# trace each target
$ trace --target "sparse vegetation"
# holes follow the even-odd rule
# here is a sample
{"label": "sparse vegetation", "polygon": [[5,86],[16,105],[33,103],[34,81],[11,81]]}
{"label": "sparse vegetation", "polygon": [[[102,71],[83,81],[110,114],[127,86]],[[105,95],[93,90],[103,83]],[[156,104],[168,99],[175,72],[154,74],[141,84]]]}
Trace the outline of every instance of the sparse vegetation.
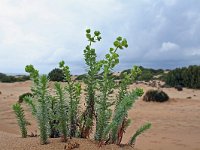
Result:
{"label": "sparse vegetation", "polygon": [[[84,51],[85,62],[88,70],[84,77],[86,97],[85,99],[86,103],[86,107],[84,111],[80,113],[79,105],[81,90],[81,86],[77,81],[72,80],[69,67],[65,65],[64,60],[59,63],[65,82],[65,85],[62,85],[58,82],[55,83],[54,92],[50,92],[48,84],[49,82],[47,76],[43,75],[39,76],[39,71],[35,69],[32,65],[28,65],[25,70],[29,73],[34,85],[31,90],[33,94],[32,96],[29,95],[24,97],[24,101],[31,107],[32,113],[37,118],[40,134],[41,144],[48,144],[49,129],[52,131],[58,130],[62,135],[63,142],[67,142],[67,137],[74,137],[89,138],[93,128],[95,129],[94,139],[99,142],[100,145],[105,144],[116,144],[120,145],[125,131],[130,124],[131,121],[128,117],[128,112],[132,107],[134,103],[139,97],[143,95],[143,90],[138,88],[132,91],[128,92],[128,85],[137,79],[140,74],[141,76],[141,69],[135,66],[130,71],[130,73],[122,72],[123,79],[119,82],[115,82],[112,73],[112,71],[119,62],[119,57],[118,50],[120,50],[128,47],[126,39],[119,37],[114,41],[113,45],[110,49],[108,54],[106,54],[104,59],[100,60],[97,60],[97,56],[94,48],[92,48],[92,44],[101,40],[100,32],[96,31],[92,35],[90,29],[86,29],[86,36],[89,42]],[[129,144],[132,145],[135,141],[137,136],[144,132],[146,130],[150,128],[151,124],[147,123],[137,130],[137,131],[130,140]],[[118,95],[114,95],[114,90],[118,91]],[[111,108],[113,105],[114,111]],[[95,123],[96,129],[94,126]]]}
{"label": "sparse vegetation", "polygon": [[169,98],[169,97],[164,91],[160,90],[150,90],[146,92],[143,98],[143,100],[148,102],[151,101],[160,102],[164,102],[168,100]]}

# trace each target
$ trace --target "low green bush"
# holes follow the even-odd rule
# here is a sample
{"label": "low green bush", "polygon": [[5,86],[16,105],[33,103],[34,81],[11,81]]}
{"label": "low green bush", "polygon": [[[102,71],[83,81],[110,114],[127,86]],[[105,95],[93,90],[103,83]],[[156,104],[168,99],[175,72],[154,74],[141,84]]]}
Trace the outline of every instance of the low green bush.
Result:
{"label": "low green bush", "polygon": [[17,82],[16,78],[13,76],[5,76],[1,78],[1,82],[6,83],[10,83]]}
{"label": "low green bush", "polygon": [[9,83],[18,82],[22,82],[28,80],[30,80],[30,77],[25,75],[14,76],[10,76],[9,74],[9,76],[5,74],[0,73],[0,81],[4,83]]}
{"label": "low green bush", "polygon": [[169,98],[169,97],[164,91],[160,90],[150,90],[146,92],[143,98],[143,100],[148,102],[151,101],[160,102],[164,102],[170,99]]}
{"label": "low green bush", "polygon": [[177,68],[171,71],[166,75],[165,80],[166,84],[170,85],[170,86],[174,87],[178,85],[182,85],[180,86],[185,87],[196,89],[200,89],[200,65],[194,65],[192,66],[180,68]]}
{"label": "low green bush", "polygon": [[86,74],[81,74],[83,75],[78,75],[75,80],[82,80],[86,79]]}
{"label": "low green bush", "polygon": [[0,82],[1,80],[1,79],[5,77],[7,75],[3,73],[0,73]]}

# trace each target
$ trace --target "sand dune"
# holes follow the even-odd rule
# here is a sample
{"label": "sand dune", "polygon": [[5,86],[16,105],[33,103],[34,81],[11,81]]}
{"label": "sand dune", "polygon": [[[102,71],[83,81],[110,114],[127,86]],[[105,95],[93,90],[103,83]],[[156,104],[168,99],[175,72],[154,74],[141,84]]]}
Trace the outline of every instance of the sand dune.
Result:
{"label": "sand dune", "polygon": [[[136,130],[139,126],[146,122],[152,122],[152,128],[144,134],[139,137],[136,142],[135,148],[138,150],[199,150],[200,148],[200,90],[186,89],[184,87],[183,91],[179,92],[172,88],[163,88],[164,91],[169,95],[171,99],[167,102],[163,103],[159,103],[151,102],[150,103],[144,102],[140,99],[136,102],[134,107],[129,111],[129,117],[133,120],[131,126],[127,130],[122,143],[126,143],[130,137]],[[1,90],[0,99],[0,149],[4,150],[39,149],[63,149],[65,144],[59,142],[59,139],[50,139],[51,144],[40,146],[38,138],[30,138],[24,139],[20,138],[20,133],[17,124],[15,116],[11,109],[12,105],[18,100],[18,96],[26,92],[30,92],[31,81],[16,83],[0,83],[0,92]],[[80,144],[80,149],[98,149],[97,145],[93,141],[88,140],[73,139]],[[36,123],[34,119],[28,111],[26,111],[26,116],[28,117],[28,121],[32,124],[28,128],[29,134],[37,129]],[[110,146],[100,148],[103,149],[123,149],[113,145],[108,145]],[[139,87],[143,87],[145,91],[152,88],[146,85],[138,84]],[[134,84],[130,86],[130,89],[133,89],[136,85]],[[132,149],[126,147],[125,149]]]}

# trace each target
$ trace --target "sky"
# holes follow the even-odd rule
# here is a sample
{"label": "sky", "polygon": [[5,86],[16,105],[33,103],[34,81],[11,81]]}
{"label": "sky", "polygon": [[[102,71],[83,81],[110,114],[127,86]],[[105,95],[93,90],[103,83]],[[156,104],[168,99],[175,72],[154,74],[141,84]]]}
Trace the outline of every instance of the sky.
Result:
{"label": "sky", "polygon": [[87,69],[84,63],[83,51],[88,42],[85,36],[85,31],[88,27],[93,31],[97,30],[101,32],[102,40],[93,45],[98,55],[98,59],[103,59],[105,54],[108,53],[109,48],[113,46],[113,42],[119,35],[127,39],[129,47],[119,52],[120,56],[120,63],[114,71],[118,71],[130,68],[134,65],[155,68],[171,69],[184,66],[193,65],[200,65],[200,0],[0,0],[0,72],[7,73],[25,73],[24,69],[26,65],[32,64],[42,73],[47,73],[53,69],[58,67],[58,63],[62,60],[64,60],[73,74],[83,74]]}

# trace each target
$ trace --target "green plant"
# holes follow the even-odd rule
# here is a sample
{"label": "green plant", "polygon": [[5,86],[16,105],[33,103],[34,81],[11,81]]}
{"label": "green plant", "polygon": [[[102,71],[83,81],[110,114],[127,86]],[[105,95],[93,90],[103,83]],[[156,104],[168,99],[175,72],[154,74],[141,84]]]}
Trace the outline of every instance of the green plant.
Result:
{"label": "green plant", "polygon": [[75,137],[79,134],[80,134],[78,130],[77,132],[77,125],[79,121],[78,118],[78,110],[80,99],[81,90],[81,86],[80,83],[75,83],[71,78],[71,76],[70,71],[68,66],[65,66],[64,60],[60,62],[60,67],[62,70],[65,76],[65,79],[67,83],[67,86],[65,88],[69,96],[68,113],[69,128],[70,134],[69,132],[70,137]]}
{"label": "green plant", "polygon": [[[54,130],[58,128],[59,132],[63,134],[63,141],[67,141],[67,137],[77,137],[88,138],[94,126],[94,121],[96,121],[95,139],[101,143],[111,143],[120,144],[124,133],[126,129],[130,124],[130,120],[128,117],[128,110],[130,110],[136,99],[143,94],[143,89],[136,89],[131,92],[128,92],[128,85],[134,81],[141,74],[141,70],[137,67],[135,67],[128,73],[122,73],[122,79],[120,83],[115,82],[112,71],[119,62],[118,50],[123,49],[128,47],[127,41],[121,37],[119,37],[113,42],[114,47],[110,48],[109,52],[103,60],[97,60],[97,56],[94,48],[92,48],[92,44],[101,40],[100,32],[96,30],[92,36],[90,29],[86,29],[86,36],[89,42],[84,51],[84,57],[87,68],[87,73],[84,78],[86,95],[86,109],[80,116],[79,112],[79,108],[81,89],[81,85],[71,78],[69,67],[65,65],[64,61],[61,61],[59,65],[65,81],[65,86],[57,82],[55,84],[55,92],[50,95],[48,87],[48,80],[45,75],[39,76],[39,73],[32,65],[26,66],[26,70],[29,74],[34,84],[31,90],[33,94],[33,97],[29,96],[25,96],[24,100],[32,109],[32,114],[37,118],[40,131],[41,143],[46,145],[48,136],[48,129]],[[136,137],[148,128],[150,128],[150,125],[144,125],[135,133],[130,141],[130,145],[135,141]],[[114,90],[118,90],[118,95],[113,98]],[[114,114],[111,108],[115,104]]]}
{"label": "green plant", "polygon": [[67,121],[67,115],[66,108],[67,106],[64,95],[63,90],[60,84],[59,83],[55,83],[56,94],[57,94],[56,98],[59,100],[58,105],[58,117],[60,130],[63,135],[63,142],[66,142],[67,140],[67,135],[68,133],[67,129],[68,131],[67,123],[68,119]]}
{"label": "green plant", "polygon": [[137,67],[135,65],[129,74],[128,75],[125,71],[123,74],[123,78],[120,83],[119,85],[119,89],[117,99],[115,106],[114,117],[113,115],[111,127],[112,125],[112,127],[110,135],[110,143],[120,144],[123,136],[123,134],[126,129],[129,125],[130,123],[130,119],[126,118],[128,117],[128,111],[132,106],[136,99],[140,96],[142,96],[143,92],[142,89],[137,89],[130,94],[128,93],[127,89],[129,84],[134,81],[137,77],[137,76],[141,74],[141,70]]}
{"label": "green plant", "polygon": [[27,127],[26,129],[27,122],[25,118],[24,111],[20,104],[18,103],[17,103],[12,106],[14,107],[12,107],[15,113],[18,120],[18,124],[20,128],[22,136],[22,138],[26,138],[27,136]]}
{"label": "green plant", "polygon": [[149,102],[149,101],[164,102],[168,100],[169,98],[169,97],[164,91],[160,90],[148,90],[145,94],[143,98],[143,100]]}
{"label": "green plant", "polygon": [[52,138],[56,138],[60,137],[60,132],[58,128],[59,123],[58,114],[59,107],[58,106],[59,101],[58,100],[59,98],[58,97],[49,95],[49,97],[50,107],[48,108],[49,118],[50,133],[50,137]]}
{"label": "green plant", "polygon": [[151,128],[151,123],[147,123],[145,124],[138,129],[132,137],[130,141],[129,142],[130,145],[133,145],[135,142],[137,137],[145,131]]}
{"label": "green plant", "polygon": [[124,47],[128,47],[128,45],[126,39],[122,39],[122,37],[118,37],[114,43],[113,42],[114,48],[110,48],[110,50],[108,54],[106,54],[105,58],[106,59],[102,61],[103,67],[103,79],[98,82],[100,87],[99,90],[100,92],[99,97],[97,101],[96,108],[97,117],[96,118],[96,126],[95,139],[99,141],[104,141],[106,137],[105,135],[104,137],[104,129],[108,127],[112,114],[112,110],[110,108],[113,104],[113,102],[109,100],[109,94],[115,87],[114,81],[111,75],[111,71],[119,62],[119,55],[117,54],[117,50],[119,49],[123,49]]}
{"label": "green plant", "polygon": [[[111,106],[114,105],[114,102],[110,96],[110,95],[116,87],[112,73],[113,68],[119,63],[119,56],[117,53],[117,49],[122,49],[128,47],[126,39],[122,39],[122,37],[118,37],[114,43],[114,48],[110,48],[110,52],[106,55],[104,60],[96,61],[96,56],[95,49],[91,49],[91,43],[97,41],[101,39],[95,38],[95,36],[99,36],[101,32],[95,31],[93,38],[90,33],[90,30],[86,30],[86,36],[90,42],[85,51],[84,50],[86,64],[89,66],[88,73],[87,78],[86,76],[85,82],[87,86],[86,90],[88,95],[92,97],[92,99],[86,99],[89,100],[93,100],[92,103],[87,103],[86,113],[88,109],[91,112],[89,117],[86,115],[84,119],[86,120],[89,118],[91,124],[89,124],[91,129],[93,120],[92,113],[95,113],[96,125],[95,139],[101,143],[105,142],[120,144],[122,139],[123,133],[128,125],[130,124],[130,119],[127,118],[127,114],[132,105],[137,98],[143,94],[143,92],[141,89],[137,89],[130,94],[127,92],[127,88],[130,83],[137,78],[137,77],[141,72],[139,68],[135,67],[132,69],[130,74],[124,73],[124,79],[120,82],[119,89],[119,93],[117,101],[113,118],[111,120],[112,114]],[[101,69],[102,67],[102,72],[100,75],[101,78],[96,78]],[[83,130],[85,135],[90,135],[89,134],[88,130]],[[95,110],[91,109],[95,105]],[[94,92],[99,89],[98,93]],[[97,70],[91,70],[96,69]],[[84,136],[82,137],[88,137]]]}
{"label": "green plant", "polygon": [[[38,122],[40,133],[41,144],[47,144],[48,142],[49,124],[49,113],[48,109],[50,106],[48,93],[47,89],[48,83],[47,75],[46,77],[45,75],[39,76],[39,72],[31,65],[29,65],[25,67],[26,72],[30,73],[30,76],[34,83],[34,85],[32,88],[32,92],[34,96],[32,99],[30,96],[25,98],[25,101],[31,106],[33,114],[36,115],[37,120]],[[33,100],[34,98],[34,102]]]}
{"label": "green plant", "polygon": [[28,92],[26,93],[25,93],[19,96],[18,102],[21,103],[22,103],[24,98],[27,96],[33,97],[33,94],[29,92]]}
{"label": "green plant", "polygon": [[[110,143],[114,143],[119,145],[120,144],[123,137],[123,134],[128,126],[130,125],[130,119],[128,119],[128,110],[132,108],[132,106],[137,98],[143,94],[143,93],[142,89],[136,89],[131,92],[126,94],[118,104],[115,111],[112,121],[110,125],[111,131],[110,135],[110,139],[109,141]],[[107,131],[106,135],[108,133]]]}
{"label": "green plant", "polygon": [[91,32],[90,29],[87,29],[86,32],[86,36],[89,42],[84,51],[84,56],[85,62],[87,66],[87,71],[86,78],[84,81],[86,85],[86,92],[87,90],[86,97],[86,109],[84,113],[82,114],[81,133],[81,137],[85,138],[88,137],[92,130],[93,123],[95,112],[94,106],[95,104],[95,92],[97,84],[97,82],[95,78],[100,70],[102,66],[102,61],[97,61],[96,58],[97,56],[94,48],[92,48],[92,43],[94,43],[101,40],[100,32],[99,31],[95,31],[93,36],[90,32]]}
{"label": "green plant", "polygon": [[64,74],[62,70],[58,68],[57,68],[53,69],[53,70],[49,72],[48,77],[50,81],[62,81],[60,82],[64,81]]}

